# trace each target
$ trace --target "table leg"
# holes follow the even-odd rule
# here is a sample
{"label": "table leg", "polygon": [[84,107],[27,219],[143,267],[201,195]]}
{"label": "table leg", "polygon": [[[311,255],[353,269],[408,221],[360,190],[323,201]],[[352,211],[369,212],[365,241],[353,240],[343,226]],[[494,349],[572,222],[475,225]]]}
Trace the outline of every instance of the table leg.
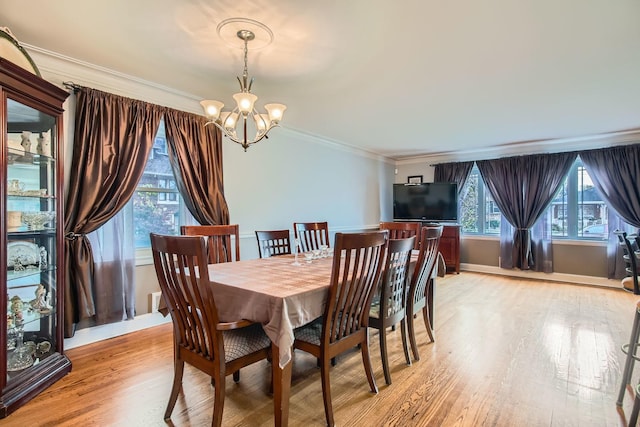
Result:
{"label": "table leg", "polygon": [[281,368],[278,362],[280,358],[278,346],[272,343],[272,360],[273,382],[274,417],[275,427],[286,427],[288,424],[289,400],[290,394],[292,367],[291,359],[285,366]]}

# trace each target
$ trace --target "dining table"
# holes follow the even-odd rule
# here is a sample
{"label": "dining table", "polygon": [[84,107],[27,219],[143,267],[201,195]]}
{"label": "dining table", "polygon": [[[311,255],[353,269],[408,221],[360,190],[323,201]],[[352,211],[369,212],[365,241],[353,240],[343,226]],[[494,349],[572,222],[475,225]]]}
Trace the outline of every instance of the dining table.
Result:
{"label": "dining table", "polygon": [[329,287],[333,257],[314,259],[307,263],[301,256],[296,260],[295,255],[283,255],[260,259],[255,259],[209,265],[209,279],[214,292],[218,316],[222,321],[244,319],[261,323],[272,344],[273,393],[275,427],[288,426],[288,410],[291,382],[294,329],[311,322],[323,314]]}
{"label": "dining table", "polygon": [[[273,393],[275,427],[288,426],[288,413],[291,381],[294,329],[309,323],[323,315],[329,288],[333,260],[333,256],[315,259],[308,262],[300,256],[290,255],[282,255],[266,258],[254,259],[209,265],[209,279],[214,292],[219,318],[223,321],[233,321],[243,319],[261,323],[272,344]],[[428,302],[430,313],[433,313],[433,286],[431,286]],[[416,250],[410,260],[413,267],[417,258]]]}

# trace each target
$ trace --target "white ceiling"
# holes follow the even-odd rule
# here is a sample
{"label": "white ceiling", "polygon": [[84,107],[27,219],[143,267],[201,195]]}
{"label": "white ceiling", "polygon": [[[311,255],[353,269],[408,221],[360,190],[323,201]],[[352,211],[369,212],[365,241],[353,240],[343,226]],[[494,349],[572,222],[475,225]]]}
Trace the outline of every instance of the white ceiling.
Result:
{"label": "white ceiling", "polygon": [[107,1],[65,0],[0,0],[0,26],[7,26],[21,42],[154,82],[200,97],[219,99],[229,106],[238,87],[235,76],[242,73],[242,50],[229,48],[216,34],[216,25],[230,17],[245,17],[263,22],[274,32],[274,43],[263,49],[249,52],[249,74],[256,78],[252,92],[259,96],[258,107],[269,101],[287,103],[284,126],[398,159],[415,155],[475,149],[528,141],[575,137],[640,128],[640,0],[344,0],[322,1],[280,0],[223,1],[207,0],[111,0]]}

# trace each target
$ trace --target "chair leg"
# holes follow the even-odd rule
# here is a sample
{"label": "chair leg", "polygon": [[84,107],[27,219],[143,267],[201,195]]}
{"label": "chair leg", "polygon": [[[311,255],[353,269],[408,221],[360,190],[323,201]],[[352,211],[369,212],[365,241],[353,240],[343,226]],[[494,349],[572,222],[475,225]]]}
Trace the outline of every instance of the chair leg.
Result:
{"label": "chair leg", "polygon": [[408,349],[407,334],[407,330],[406,321],[403,319],[400,324],[401,330],[401,335],[403,347],[406,363],[407,365],[411,366],[411,360]]}
{"label": "chair leg", "polygon": [[408,313],[406,317],[407,321],[407,327],[409,338],[410,343],[414,358],[416,361],[420,360],[415,336],[414,317],[413,313]]}
{"label": "chair leg", "polygon": [[388,364],[387,341],[386,338],[386,328],[382,328],[379,330],[380,342],[380,350],[381,358],[386,385],[390,385],[392,383]]}
{"label": "chair leg", "polygon": [[361,346],[361,352],[365,371],[370,387],[371,392],[378,393],[378,390],[373,373],[373,371],[370,357],[369,346],[368,335],[366,335],[366,340]]}
{"label": "chair leg", "polygon": [[636,310],[627,350],[627,354],[624,371],[622,376],[620,389],[617,402],[615,403],[619,406],[622,406],[622,404],[627,386],[629,385],[633,370],[635,360],[634,357],[640,332],[640,312],[637,306]]}
{"label": "chair leg", "polygon": [[220,376],[215,383],[219,384],[215,387],[214,394],[214,402],[212,422],[212,427],[222,427],[222,421],[224,405],[225,393],[225,381],[223,376]]}
{"label": "chair leg", "polygon": [[330,384],[329,371],[330,373],[329,361],[327,357],[321,356],[321,379],[322,385],[323,399],[325,411],[326,422],[328,427],[334,427],[335,425],[333,414],[332,404],[331,399]]}
{"label": "chair leg", "polygon": [[429,336],[431,342],[434,342],[434,332],[431,326],[431,322],[429,310],[427,304],[423,309],[423,317],[426,329]]}
{"label": "chair leg", "polygon": [[[331,366],[336,366],[337,364],[336,356],[331,359]],[[321,361],[319,357],[317,360],[317,367],[320,368],[321,366]]]}
{"label": "chair leg", "polygon": [[240,380],[240,371],[238,370],[233,373],[233,378],[234,382],[238,383]]}
{"label": "chair leg", "polygon": [[164,420],[169,420],[175,405],[179,392],[181,388],[184,369],[184,360],[174,360],[174,378],[169,400],[164,416]]}

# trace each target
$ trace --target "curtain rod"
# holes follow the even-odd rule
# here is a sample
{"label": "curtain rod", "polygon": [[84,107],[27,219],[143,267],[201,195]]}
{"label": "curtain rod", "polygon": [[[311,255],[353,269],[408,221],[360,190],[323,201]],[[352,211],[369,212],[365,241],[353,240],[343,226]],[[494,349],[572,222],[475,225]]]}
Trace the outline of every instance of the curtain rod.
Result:
{"label": "curtain rod", "polygon": [[75,93],[76,93],[84,87],[75,83],[71,81],[66,81],[68,82],[63,82],[63,86],[70,90],[71,90]]}

